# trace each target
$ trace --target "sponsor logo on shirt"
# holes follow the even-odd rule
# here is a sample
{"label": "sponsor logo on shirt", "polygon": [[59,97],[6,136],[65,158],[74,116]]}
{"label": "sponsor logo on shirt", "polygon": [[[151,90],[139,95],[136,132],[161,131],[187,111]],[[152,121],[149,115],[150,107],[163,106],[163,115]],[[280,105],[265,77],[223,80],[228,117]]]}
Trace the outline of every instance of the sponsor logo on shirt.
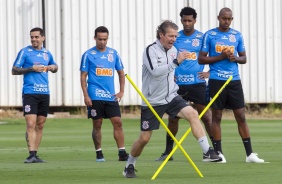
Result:
{"label": "sponsor logo on shirt", "polygon": [[184,43],[188,43],[192,42],[188,39],[184,41]]}
{"label": "sponsor logo on shirt", "polygon": [[195,81],[195,76],[192,74],[188,75],[190,74],[186,75],[187,74],[183,75],[178,75],[177,80],[177,82],[182,82],[180,83],[189,82],[190,83],[191,81],[191,83]]}
{"label": "sponsor logo on shirt", "polygon": [[99,58],[103,59],[107,59],[108,58],[103,55],[103,56]]}
{"label": "sponsor logo on shirt", "polygon": [[112,68],[96,68],[96,75],[99,76],[113,76],[113,72]]}
{"label": "sponsor logo on shirt", "polygon": [[215,46],[215,50],[217,53],[221,53],[223,49],[227,48],[233,53],[234,53],[235,47],[233,46],[224,45],[220,45],[216,44]]}
{"label": "sponsor logo on shirt", "polygon": [[218,70],[217,73],[218,77],[229,79],[228,78],[233,75],[233,72],[231,71],[224,71]]}
{"label": "sponsor logo on shirt", "polygon": [[33,90],[33,91],[40,92],[48,92],[48,85],[44,84],[38,84],[34,83]]}
{"label": "sponsor logo on shirt", "polygon": [[203,34],[199,33],[200,34],[196,34],[197,39],[198,38],[201,38]]}
{"label": "sponsor logo on shirt", "polygon": [[114,50],[111,49],[107,52],[111,53],[114,53]]}
{"label": "sponsor logo on shirt", "polygon": [[225,35],[220,38],[222,39],[228,39]]}
{"label": "sponsor logo on shirt", "polygon": [[98,89],[96,89],[95,94],[97,97],[104,98],[112,98],[112,94],[111,96],[110,92],[104,90]]}
{"label": "sponsor logo on shirt", "polygon": [[197,56],[196,52],[188,52],[188,56],[187,54],[186,60],[197,60]]}
{"label": "sponsor logo on shirt", "polygon": [[97,53],[94,49],[93,51],[92,49],[91,54],[93,54],[93,55]]}

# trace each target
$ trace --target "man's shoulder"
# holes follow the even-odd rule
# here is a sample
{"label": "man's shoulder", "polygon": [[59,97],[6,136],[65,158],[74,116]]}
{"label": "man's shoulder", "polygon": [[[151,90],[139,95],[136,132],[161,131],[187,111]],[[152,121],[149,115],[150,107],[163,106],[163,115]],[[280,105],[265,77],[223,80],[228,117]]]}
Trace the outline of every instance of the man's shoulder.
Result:
{"label": "man's shoulder", "polygon": [[207,33],[204,34],[211,35],[215,35],[219,33],[220,32],[216,29],[218,28],[214,28],[212,29],[211,29],[205,32]]}

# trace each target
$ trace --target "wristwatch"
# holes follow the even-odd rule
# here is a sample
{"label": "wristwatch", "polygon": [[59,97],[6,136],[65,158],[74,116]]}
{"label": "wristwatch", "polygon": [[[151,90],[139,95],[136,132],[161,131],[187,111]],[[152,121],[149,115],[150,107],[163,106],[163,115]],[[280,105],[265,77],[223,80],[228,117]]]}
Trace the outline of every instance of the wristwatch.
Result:
{"label": "wristwatch", "polygon": [[179,66],[178,60],[176,59],[174,59],[173,62],[175,64],[178,66]]}

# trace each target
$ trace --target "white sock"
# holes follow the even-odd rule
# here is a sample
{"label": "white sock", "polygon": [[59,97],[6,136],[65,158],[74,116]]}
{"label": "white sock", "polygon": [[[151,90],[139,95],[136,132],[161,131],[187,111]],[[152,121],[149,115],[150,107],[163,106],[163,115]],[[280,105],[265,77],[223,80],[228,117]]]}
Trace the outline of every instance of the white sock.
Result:
{"label": "white sock", "polygon": [[99,151],[103,150],[100,148],[96,150],[96,152]]}
{"label": "white sock", "polygon": [[208,140],[206,136],[202,136],[204,137],[200,137],[198,140],[199,143],[203,151],[203,153],[207,153],[209,150],[210,146]]}
{"label": "white sock", "polygon": [[135,164],[138,157],[133,157],[130,153],[126,164],[126,169],[130,164],[134,164],[133,165],[135,168]]}

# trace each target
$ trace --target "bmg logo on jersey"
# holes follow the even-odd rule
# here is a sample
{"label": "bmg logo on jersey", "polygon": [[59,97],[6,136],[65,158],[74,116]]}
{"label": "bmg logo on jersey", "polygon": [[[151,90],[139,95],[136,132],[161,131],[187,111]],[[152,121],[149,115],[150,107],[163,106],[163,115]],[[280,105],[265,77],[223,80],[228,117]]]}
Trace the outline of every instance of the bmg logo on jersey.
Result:
{"label": "bmg logo on jersey", "polygon": [[186,58],[188,60],[197,60],[197,56],[196,52],[188,52],[188,54]]}
{"label": "bmg logo on jersey", "polygon": [[217,53],[221,53],[225,48],[229,49],[232,53],[234,53],[235,47],[233,46],[226,45],[222,45],[216,44],[215,46],[215,50]]}
{"label": "bmg logo on jersey", "polygon": [[111,68],[96,68],[96,75],[99,76],[113,76],[113,69]]}

